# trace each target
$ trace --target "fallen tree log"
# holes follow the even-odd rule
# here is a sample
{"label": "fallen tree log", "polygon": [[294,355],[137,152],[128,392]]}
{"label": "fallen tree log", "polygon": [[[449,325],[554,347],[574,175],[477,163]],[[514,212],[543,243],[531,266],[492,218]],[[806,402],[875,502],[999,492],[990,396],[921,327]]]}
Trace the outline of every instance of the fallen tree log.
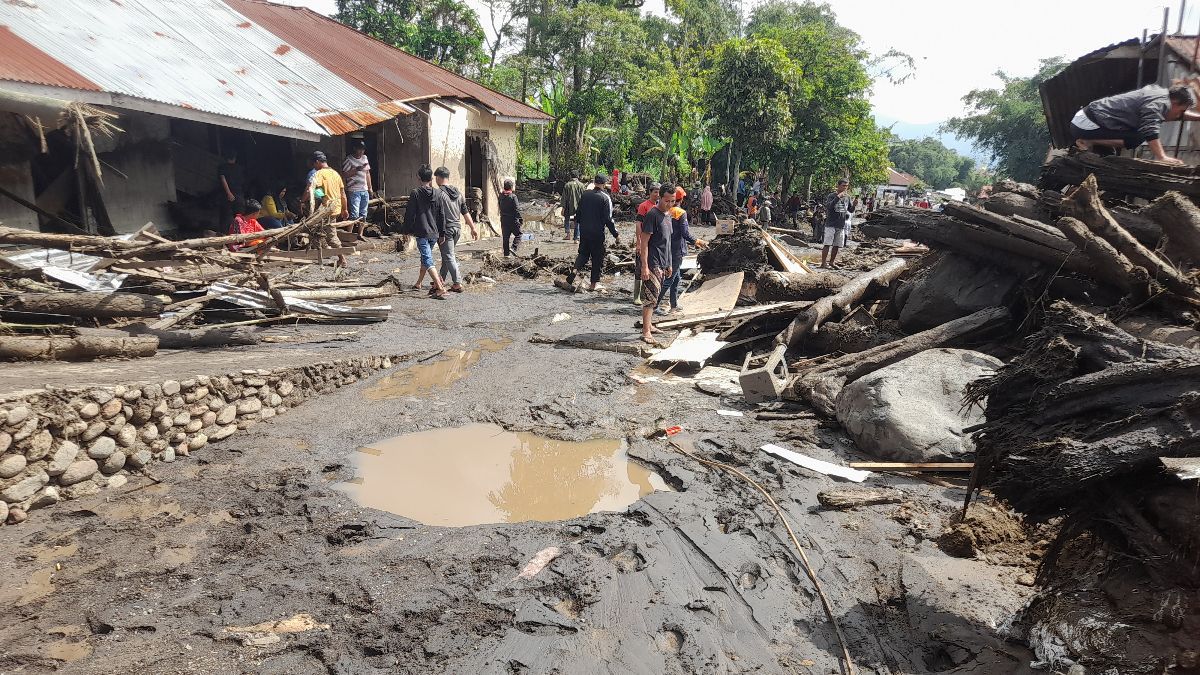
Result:
{"label": "fallen tree log", "polygon": [[1093,233],[1085,224],[1074,218],[1065,217],[1059,219],[1055,224],[1069,240],[1075,244],[1077,253],[1087,257],[1092,261],[1096,280],[1114,287],[1131,296],[1135,302],[1139,302],[1150,296],[1150,276],[1145,268],[1133,265],[1126,257],[1106,240]]}
{"label": "fallen tree log", "polygon": [[1061,251],[1065,254],[1070,252],[1073,247],[1061,234],[1049,231],[1041,227],[1031,226],[1013,217],[1009,217],[1003,214],[982,209],[965,203],[951,201],[944,204],[944,212],[964,221],[982,225]]}
{"label": "fallen tree log", "polygon": [[260,330],[249,327],[204,328],[189,330],[172,330],[156,329],[141,323],[124,329],[133,336],[152,336],[158,339],[158,348],[163,349],[182,349],[223,347],[259,344],[264,340]]}
{"label": "fallen tree log", "polygon": [[154,356],[158,346],[158,338],[153,336],[115,336],[107,333],[101,334],[84,331],[79,331],[64,335],[42,336],[0,336],[0,360],[43,360],[86,361],[104,357],[131,358]]}
{"label": "fallen tree log", "polygon": [[847,278],[831,272],[817,271],[806,273],[798,273],[767,271],[758,275],[756,297],[759,302],[767,302],[801,300],[815,300],[833,294],[846,283]]}
{"label": "fallen tree log", "polygon": [[642,357],[646,357],[651,354],[649,345],[643,343],[627,340],[625,335],[619,334],[584,334],[561,338],[552,338],[537,334],[530,336],[529,342],[533,344],[543,344],[574,348],[589,349],[627,354]]}
{"label": "fallen tree log", "polygon": [[892,258],[878,267],[853,279],[841,287],[837,293],[820,299],[804,311],[797,315],[785,330],[776,337],[775,344],[789,348],[795,346],[807,335],[815,331],[837,311],[846,312],[851,305],[861,300],[872,287],[886,287],[907,269],[909,260],[904,258]]}
{"label": "fallen tree log", "polygon": [[1200,303],[1200,289],[1170,265],[1144,246],[1118,224],[1100,201],[1098,184],[1095,176],[1089,176],[1064,201],[1064,206],[1069,205],[1075,216],[1097,235],[1104,238],[1134,264],[1145,268],[1151,276],[1169,290],[1182,297]]}
{"label": "fallen tree log", "polygon": [[141,246],[141,242],[135,242],[109,237],[79,234],[59,234],[45,233],[29,230],[0,226],[0,244],[28,246],[73,251],[93,255],[107,256]]}
{"label": "fallen tree log", "polygon": [[951,344],[961,344],[969,339],[978,337],[1007,324],[1011,318],[1009,310],[1002,307],[994,307],[979,311],[967,316],[865,351],[849,354],[800,371],[793,379],[788,388],[792,396],[806,400],[825,415],[834,416],[837,397],[846,385],[868,374],[926,350]]}
{"label": "fallen tree log", "polygon": [[1064,152],[1055,152],[1043,167],[1040,183],[1040,187],[1056,190],[1083,183],[1089,175],[1095,176],[1100,189],[1112,197],[1139,197],[1149,200],[1153,200],[1170,191],[1177,191],[1192,199],[1200,199],[1200,179],[1197,175],[1195,166],[1175,165],[1126,157],[1103,157],[1091,152],[1068,153]]}
{"label": "fallen tree log", "polygon": [[1141,212],[1161,226],[1163,235],[1162,252],[1176,265],[1181,266],[1194,267],[1200,264],[1200,209],[1190,200],[1178,192],[1169,192],[1153,202]]}
{"label": "fallen tree log", "polygon": [[163,310],[165,304],[155,296],[123,292],[106,292],[96,291],[92,292],[29,293],[16,295],[5,304],[5,309],[26,312],[95,318],[157,317]]}

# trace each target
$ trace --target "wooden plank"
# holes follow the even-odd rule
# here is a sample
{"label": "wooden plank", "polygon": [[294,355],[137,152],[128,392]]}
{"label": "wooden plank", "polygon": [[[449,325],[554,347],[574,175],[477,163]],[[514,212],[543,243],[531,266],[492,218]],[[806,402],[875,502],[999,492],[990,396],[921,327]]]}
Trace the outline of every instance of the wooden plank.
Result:
{"label": "wooden plank", "polygon": [[350,255],[356,251],[356,247],[341,247],[333,248],[288,251],[276,250],[267,255],[260,257],[254,254],[243,253],[239,252],[230,253],[233,257],[246,259],[288,262],[316,260],[319,256],[327,256]]}
{"label": "wooden plank", "polygon": [[876,471],[933,472],[969,472],[973,470],[974,462],[850,462],[849,467],[857,469]]}
{"label": "wooden plank", "polygon": [[744,276],[743,271],[707,279],[699,289],[681,295],[682,316],[687,317],[709,314],[731,310],[735,308],[743,284]]}
{"label": "wooden plank", "polygon": [[782,271],[802,274],[809,273],[807,266],[784,245],[777,240],[768,232],[763,231],[763,236],[764,240],[767,244],[768,250],[773,256],[782,269]]}
{"label": "wooden plank", "polygon": [[753,317],[776,312],[795,310],[799,311],[811,305],[813,301],[794,301],[777,303],[766,305],[757,305],[739,308],[724,312],[717,312],[690,317],[657,322],[655,326],[662,329],[670,329],[690,327],[707,323],[716,323],[733,319]]}

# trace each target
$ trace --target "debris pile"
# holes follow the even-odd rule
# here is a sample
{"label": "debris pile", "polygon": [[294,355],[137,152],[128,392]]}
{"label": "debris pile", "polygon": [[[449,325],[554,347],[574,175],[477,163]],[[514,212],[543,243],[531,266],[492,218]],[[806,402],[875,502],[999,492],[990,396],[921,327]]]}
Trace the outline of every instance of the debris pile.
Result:
{"label": "debris pile", "polygon": [[279,230],[174,241],[162,238],[150,225],[131,235],[115,237],[50,234],[0,227],[0,244],[16,247],[0,256],[0,360],[87,360],[104,357],[145,357],[159,350],[255,344],[263,339],[255,326],[282,321],[379,321],[387,319],[390,306],[356,306],[348,303],[389,296],[398,288],[389,276],[371,287],[352,282],[300,281],[295,273],[307,265],[327,263],[356,250],[341,240],[355,241],[358,235],[342,231],[358,222],[334,223],[321,210],[307,220]]}

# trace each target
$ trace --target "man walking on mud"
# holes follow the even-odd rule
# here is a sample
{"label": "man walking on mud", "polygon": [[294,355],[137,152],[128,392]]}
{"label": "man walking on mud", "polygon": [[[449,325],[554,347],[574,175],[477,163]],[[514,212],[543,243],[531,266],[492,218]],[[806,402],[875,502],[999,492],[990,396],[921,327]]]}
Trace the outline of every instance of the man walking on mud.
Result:
{"label": "man walking on mud", "polygon": [[[639,228],[646,213],[658,203],[660,195],[660,185],[655,183],[650,185],[647,197],[644,201],[639,204],[637,211],[637,223]],[[633,292],[633,302],[640,305],[642,301],[642,280],[640,275],[635,274]],[[641,265],[640,258],[635,250],[635,269],[640,269]]]}
{"label": "man walking on mud", "polygon": [[579,246],[575,266],[576,273],[581,273],[590,260],[591,267],[590,276],[590,291],[600,290],[599,282],[604,267],[606,251],[605,240],[605,230],[611,233],[618,245],[620,241],[612,215],[612,205],[609,195],[605,192],[607,177],[603,174],[597,174],[595,178],[594,189],[584,192],[579,201],[575,215],[579,234]]}
{"label": "man walking on mud", "polygon": [[840,179],[837,184],[836,191],[826,196],[824,203],[826,218],[824,228],[822,256],[820,268],[825,269],[841,269],[835,262],[840,248],[846,246],[846,239],[852,213],[848,179]]}
{"label": "man walking on mud", "polygon": [[413,285],[413,290],[419,290],[426,273],[430,276],[433,286],[430,291],[430,297],[436,299],[445,299],[446,292],[435,265],[432,249],[446,237],[444,205],[442,197],[432,185],[433,171],[428,165],[422,165],[418,171],[418,177],[421,183],[419,187],[411,191],[405,214],[405,232],[416,237],[421,266],[417,282]]}
{"label": "man walking on mud", "polygon": [[580,236],[580,230],[576,216],[584,190],[584,185],[579,181],[578,171],[572,170],[570,179],[564,186],[560,204],[561,206],[565,232],[564,240],[577,240]]}
{"label": "man walking on mud", "polygon": [[639,276],[642,282],[642,341],[652,345],[657,344],[652,334],[662,331],[653,326],[651,319],[661,291],[663,279],[672,273],[670,246],[672,231],[672,218],[670,213],[675,201],[674,186],[662,186],[657,204],[645,213],[637,230],[637,245]]}
{"label": "man walking on mud", "polygon": [[445,220],[445,236],[439,240],[439,248],[441,256],[440,276],[451,281],[450,292],[463,293],[455,248],[460,235],[463,219],[470,228],[472,239],[478,240],[479,236],[475,223],[468,211],[464,198],[457,188],[449,183],[450,172],[447,167],[443,166],[434,171],[435,181],[443,199],[442,207]]}
{"label": "man walking on mud", "polygon": [[522,239],[523,234],[521,230],[523,219],[519,209],[519,204],[514,192],[515,185],[513,179],[505,179],[502,192],[498,199],[501,225],[503,256],[508,257],[512,255],[517,255]]}

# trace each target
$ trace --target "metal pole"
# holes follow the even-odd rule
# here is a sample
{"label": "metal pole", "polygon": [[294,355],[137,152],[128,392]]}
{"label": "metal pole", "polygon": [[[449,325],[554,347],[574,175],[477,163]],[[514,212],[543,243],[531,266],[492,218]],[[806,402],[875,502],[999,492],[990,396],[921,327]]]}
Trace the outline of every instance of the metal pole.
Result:
{"label": "metal pole", "polygon": [[1162,86],[1167,86],[1166,76],[1167,74],[1167,42],[1166,42],[1169,23],[1169,7],[1164,7],[1162,27],[1159,37],[1159,54],[1157,80],[1158,84]]}
{"label": "metal pole", "polygon": [[1137,68],[1137,76],[1136,80],[1137,84],[1136,88],[1139,89],[1143,86],[1143,69],[1145,49],[1148,37],[1148,33],[1147,29],[1143,29],[1141,41],[1139,44],[1139,48]]}
{"label": "metal pole", "polygon": [[1181,36],[1182,32],[1185,12],[1187,4],[1187,0],[1180,0],[1180,8],[1178,21],[1176,34]]}

